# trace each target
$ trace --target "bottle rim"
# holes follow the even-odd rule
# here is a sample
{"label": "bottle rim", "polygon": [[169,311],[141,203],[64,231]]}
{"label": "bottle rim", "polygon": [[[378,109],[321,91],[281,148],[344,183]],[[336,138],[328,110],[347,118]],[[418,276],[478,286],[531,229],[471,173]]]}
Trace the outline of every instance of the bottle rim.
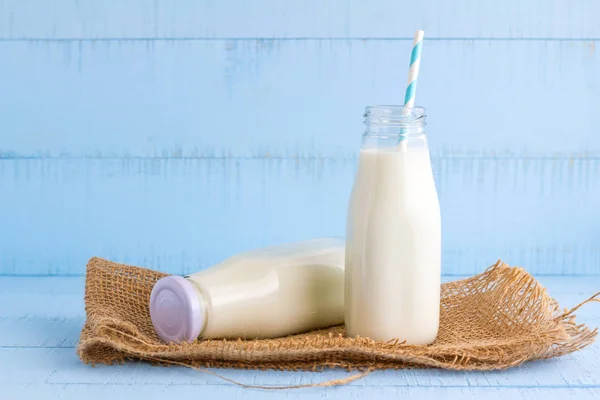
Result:
{"label": "bottle rim", "polygon": [[402,105],[375,105],[365,107],[364,120],[365,125],[375,125],[396,126],[406,128],[415,128],[424,127],[426,124],[426,111],[424,107],[418,106],[411,108],[407,108]]}

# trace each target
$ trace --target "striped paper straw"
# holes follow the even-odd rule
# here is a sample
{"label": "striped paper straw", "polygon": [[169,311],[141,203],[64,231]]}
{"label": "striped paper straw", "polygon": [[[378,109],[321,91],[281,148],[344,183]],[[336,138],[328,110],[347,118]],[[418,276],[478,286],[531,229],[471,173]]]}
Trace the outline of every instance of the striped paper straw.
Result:
{"label": "striped paper straw", "polygon": [[423,30],[419,30],[415,32],[411,57],[408,79],[407,87],[405,97],[405,108],[413,108],[415,103],[415,98],[418,74],[420,65],[422,44],[423,40],[424,32]]}

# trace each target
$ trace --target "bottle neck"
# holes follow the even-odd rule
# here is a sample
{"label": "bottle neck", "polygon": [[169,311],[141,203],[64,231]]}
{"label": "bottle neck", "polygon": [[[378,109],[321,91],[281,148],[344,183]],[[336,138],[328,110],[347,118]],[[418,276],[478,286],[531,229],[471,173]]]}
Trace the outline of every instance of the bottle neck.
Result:
{"label": "bottle neck", "polygon": [[424,128],[426,124],[426,116],[425,111],[422,107],[408,108],[401,106],[374,106],[372,107],[367,107],[364,116],[365,130],[362,141],[362,149],[374,150],[403,151],[422,149],[427,150],[428,148]]}
{"label": "bottle neck", "polygon": [[204,335],[210,315],[210,301],[206,292],[196,279],[192,278],[188,275],[184,277],[187,281],[191,283],[195,290],[199,300],[200,306],[200,312],[198,316],[201,320],[201,325],[200,332],[198,336],[200,339]]}

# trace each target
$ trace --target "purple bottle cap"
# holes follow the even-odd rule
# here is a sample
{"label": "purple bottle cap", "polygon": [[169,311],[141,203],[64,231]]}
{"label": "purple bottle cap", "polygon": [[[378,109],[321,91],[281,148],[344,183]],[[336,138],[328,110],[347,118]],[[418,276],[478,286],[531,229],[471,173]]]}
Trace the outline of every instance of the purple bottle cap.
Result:
{"label": "purple bottle cap", "polygon": [[197,292],[192,283],[180,276],[169,276],[159,280],[155,285],[152,291],[150,299],[150,314],[152,322],[156,332],[161,339],[167,342],[172,342],[193,341],[197,339],[201,331],[203,324],[203,315],[200,300]]}

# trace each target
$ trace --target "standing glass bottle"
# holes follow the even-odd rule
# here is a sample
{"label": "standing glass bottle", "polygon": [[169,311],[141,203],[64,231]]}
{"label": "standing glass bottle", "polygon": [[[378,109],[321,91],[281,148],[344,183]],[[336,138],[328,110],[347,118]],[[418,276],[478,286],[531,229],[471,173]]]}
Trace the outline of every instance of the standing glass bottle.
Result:
{"label": "standing glass bottle", "polygon": [[345,319],[347,335],[352,337],[359,336],[381,341],[396,339],[412,344],[430,344],[435,340],[439,327],[441,259],[441,219],[439,203],[431,166],[430,155],[424,130],[426,116],[423,108],[406,109],[401,106],[375,106],[366,108],[365,119],[366,130],[363,136],[358,167],[348,209],[345,269]]}

